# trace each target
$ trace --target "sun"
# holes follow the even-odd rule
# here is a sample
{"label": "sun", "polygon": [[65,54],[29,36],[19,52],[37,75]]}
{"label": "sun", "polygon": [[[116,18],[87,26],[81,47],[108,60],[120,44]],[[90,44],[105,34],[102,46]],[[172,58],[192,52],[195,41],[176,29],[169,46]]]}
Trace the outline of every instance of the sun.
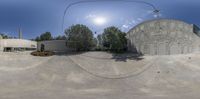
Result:
{"label": "sun", "polygon": [[106,22],[106,18],[104,17],[97,17],[93,19],[93,22],[97,25],[104,25]]}

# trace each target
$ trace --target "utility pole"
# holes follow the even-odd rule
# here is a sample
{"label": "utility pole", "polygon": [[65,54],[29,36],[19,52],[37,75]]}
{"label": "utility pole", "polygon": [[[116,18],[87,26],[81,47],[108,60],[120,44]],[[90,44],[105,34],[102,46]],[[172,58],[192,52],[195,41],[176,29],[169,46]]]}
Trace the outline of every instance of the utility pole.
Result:
{"label": "utility pole", "polygon": [[19,39],[22,39],[22,31],[20,26],[18,30],[18,35]]}

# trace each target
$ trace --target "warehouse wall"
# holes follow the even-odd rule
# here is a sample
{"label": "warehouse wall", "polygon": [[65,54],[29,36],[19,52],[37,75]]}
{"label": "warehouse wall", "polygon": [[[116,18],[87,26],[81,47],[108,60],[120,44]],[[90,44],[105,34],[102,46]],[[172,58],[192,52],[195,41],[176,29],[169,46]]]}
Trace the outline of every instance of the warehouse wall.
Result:
{"label": "warehouse wall", "polygon": [[193,32],[193,25],[191,25],[181,21],[168,19],[158,19],[156,20],[152,20],[144,22],[138,25],[132,29],[127,33],[128,45],[129,50],[135,52],[142,53],[140,54],[157,55],[165,55],[182,54],[195,52],[200,50],[200,38],[194,33]]}
{"label": "warehouse wall", "polygon": [[66,52],[70,50],[71,49],[67,48],[66,44],[66,40],[52,40],[48,41],[44,41],[38,42],[37,46],[38,44],[38,50],[42,51],[41,50],[41,46],[43,43],[45,51],[49,51],[60,52]]}

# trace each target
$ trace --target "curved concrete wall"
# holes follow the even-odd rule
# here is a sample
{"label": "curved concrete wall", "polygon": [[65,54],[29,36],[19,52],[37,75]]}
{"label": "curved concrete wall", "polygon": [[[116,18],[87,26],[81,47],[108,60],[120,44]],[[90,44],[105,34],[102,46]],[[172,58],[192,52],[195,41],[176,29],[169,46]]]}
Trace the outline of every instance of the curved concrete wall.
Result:
{"label": "curved concrete wall", "polygon": [[36,50],[37,46],[37,42],[28,40],[20,39],[0,39],[0,49],[2,52],[5,47],[18,48],[35,48]]}
{"label": "curved concrete wall", "polygon": [[155,55],[163,55],[182,54],[195,52],[200,50],[200,38],[194,33],[193,32],[193,25],[191,25],[181,21],[168,19],[158,19],[156,20],[152,20],[144,22],[138,25],[132,29],[127,33],[128,45],[130,51],[137,52],[142,54]]}
{"label": "curved concrete wall", "polygon": [[48,41],[44,41],[38,42],[37,47],[38,45],[38,50],[41,50],[41,45],[44,44],[44,50],[47,51],[61,52],[65,52],[70,50],[71,49],[67,48],[66,44],[66,40],[52,40]]}

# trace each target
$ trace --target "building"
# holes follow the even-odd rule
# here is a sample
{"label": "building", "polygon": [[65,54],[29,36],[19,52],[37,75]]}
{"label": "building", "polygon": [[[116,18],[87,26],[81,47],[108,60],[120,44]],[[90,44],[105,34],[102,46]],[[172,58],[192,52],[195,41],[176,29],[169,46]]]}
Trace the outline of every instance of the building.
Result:
{"label": "building", "polygon": [[41,41],[38,42],[29,40],[22,39],[22,31],[20,27],[18,30],[19,35],[18,33],[19,38],[17,39],[3,39],[3,38],[0,34],[0,52],[6,52],[23,51],[32,51],[36,50],[41,51],[46,51],[61,52],[65,52],[70,51],[69,47],[68,49],[66,45],[66,40],[57,40]]}
{"label": "building", "polygon": [[157,20],[152,20],[144,22],[136,26],[127,33],[128,45],[128,47],[129,51],[136,52],[141,54],[152,55],[165,55],[180,54],[184,54],[189,53],[196,52],[200,50],[200,44],[199,29],[196,25],[186,23],[182,21],[169,19],[155,19]]}
{"label": "building", "polygon": [[36,50],[37,48],[37,42],[23,39],[0,39],[0,52],[8,52],[19,51],[23,51]]}
{"label": "building", "polygon": [[19,38],[17,39],[3,39],[3,38],[0,34],[0,52],[6,52],[21,51],[25,51],[36,50],[37,48],[37,42],[29,40],[22,39],[22,31],[20,27],[18,31],[19,33]]}
{"label": "building", "polygon": [[66,40],[50,40],[48,41],[41,41],[37,43],[37,49],[40,51],[46,51],[61,52],[66,52],[70,50],[71,49],[67,48],[66,44]]}

